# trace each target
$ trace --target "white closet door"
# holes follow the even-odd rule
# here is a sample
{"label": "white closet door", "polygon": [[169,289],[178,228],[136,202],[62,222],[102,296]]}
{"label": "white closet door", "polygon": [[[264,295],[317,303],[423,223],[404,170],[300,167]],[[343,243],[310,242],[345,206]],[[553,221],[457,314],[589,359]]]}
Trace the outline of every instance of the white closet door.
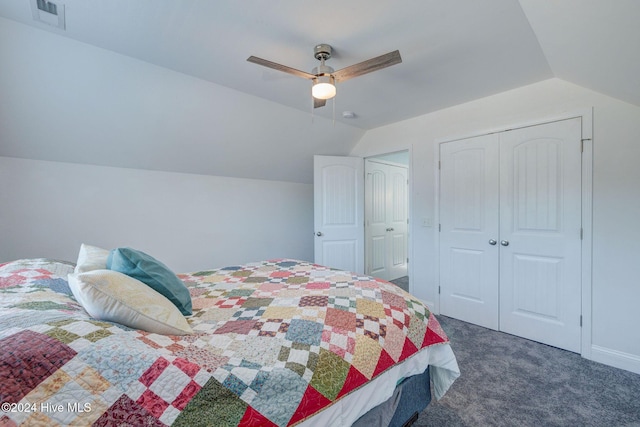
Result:
{"label": "white closet door", "polygon": [[500,183],[500,330],[572,351],[580,352],[581,273],[581,119],[577,118],[500,133],[501,178]]}
{"label": "white closet door", "polygon": [[440,307],[442,314],[490,328],[498,330],[498,255],[500,246],[496,244],[498,233],[499,144],[497,135],[487,135],[442,144],[440,150],[441,167],[440,178]]}

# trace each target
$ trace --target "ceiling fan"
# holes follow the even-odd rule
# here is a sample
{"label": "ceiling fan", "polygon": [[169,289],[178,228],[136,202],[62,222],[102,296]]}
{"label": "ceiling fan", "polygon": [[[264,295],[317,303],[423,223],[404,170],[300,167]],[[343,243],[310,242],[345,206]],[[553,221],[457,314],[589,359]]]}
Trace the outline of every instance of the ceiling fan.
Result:
{"label": "ceiling fan", "polygon": [[320,65],[316,67],[309,73],[277,63],[253,56],[250,56],[247,61],[270,68],[308,79],[313,80],[312,93],[314,104],[314,108],[322,107],[326,104],[326,100],[334,97],[336,93],[335,83],[340,82],[403,62],[398,50],[358,63],[336,71],[332,67],[325,65],[325,61],[332,57],[332,47],[327,44],[319,44],[314,47],[314,57],[320,61]]}

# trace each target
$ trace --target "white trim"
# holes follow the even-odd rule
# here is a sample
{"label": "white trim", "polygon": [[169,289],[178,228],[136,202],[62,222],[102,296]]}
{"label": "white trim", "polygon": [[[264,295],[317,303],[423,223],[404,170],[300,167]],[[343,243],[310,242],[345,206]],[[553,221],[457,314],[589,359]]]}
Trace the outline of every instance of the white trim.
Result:
{"label": "white trim", "polygon": [[[574,118],[581,118],[582,128],[582,138],[587,139],[583,144],[582,167],[582,219],[583,235],[581,255],[582,268],[581,273],[581,299],[582,315],[581,356],[585,358],[595,360],[594,350],[599,347],[592,345],[592,207],[593,185],[593,108],[589,107],[529,121],[510,126],[502,126],[482,132],[436,139],[434,147],[435,151],[435,219],[435,225],[439,224],[440,182],[440,174],[439,165],[441,144],[448,142],[538,125]],[[434,310],[435,314],[440,314],[440,296],[437,292],[440,280],[440,234],[437,230],[438,235],[434,240],[436,246],[435,255],[435,299]],[[614,350],[609,350],[607,354],[613,354]]]}
{"label": "white trim", "polygon": [[413,266],[415,262],[413,246],[414,221],[412,217],[413,209],[413,202],[414,198],[413,191],[413,173],[414,169],[413,162],[413,147],[412,145],[407,149],[409,157],[408,164],[408,206],[407,217],[409,222],[408,227],[408,235],[407,239],[409,260],[408,265],[408,275],[409,277],[408,292],[413,294],[414,288],[414,275]]}
{"label": "white trim", "polygon": [[438,316],[440,313],[440,296],[439,292],[440,282],[440,234],[440,183],[440,149],[442,142],[437,142],[434,146],[434,160],[435,158],[434,171],[435,176],[434,179],[435,184],[434,195],[434,204],[435,208],[434,217],[434,233],[436,233],[434,240],[434,258],[435,262],[434,267],[434,304],[434,311]]}
{"label": "white trim", "polygon": [[603,347],[596,345],[592,345],[590,353],[591,353],[591,360],[610,366],[632,372],[640,375],[640,356],[635,355]]}
{"label": "white trim", "polygon": [[592,232],[593,164],[593,110],[592,108],[583,112],[582,116],[582,134],[583,142],[582,165],[582,218],[583,238],[581,247],[582,251],[581,259],[582,267],[582,286],[581,290],[582,304],[582,324],[581,347],[581,356],[588,359],[592,359],[592,252],[593,248],[592,241]]}
{"label": "white trim", "polygon": [[[364,160],[369,162],[382,164],[392,166],[404,168],[409,169],[409,165],[396,162],[389,161],[384,159],[382,159],[375,157],[368,157],[364,158]],[[408,150],[404,150],[402,151],[406,151]]]}
{"label": "white trim", "polygon": [[[397,153],[403,152],[407,152],[411,153],[412,145],[410,145],[403,148],[399,147],[398,148],[391,151],[385,150],[376,151],[366,155],[364,158],[372,159],[373,158],[381,157]],[[403,165],[406,166],[408,165]]]}
{"label": "white trim", "polygon": [[590,118],[589,122],[592,122],[593,107],[587,107],[553,115],[540,117],[539,119],[534,119],[510,125],[503,125],[475,132],[469,132],[457,135],[452,135],[445,137],[436,139],[434,144],[438,145],[443,143],[492,134],[517,129],[529,127],[568,119],[588,116]]}

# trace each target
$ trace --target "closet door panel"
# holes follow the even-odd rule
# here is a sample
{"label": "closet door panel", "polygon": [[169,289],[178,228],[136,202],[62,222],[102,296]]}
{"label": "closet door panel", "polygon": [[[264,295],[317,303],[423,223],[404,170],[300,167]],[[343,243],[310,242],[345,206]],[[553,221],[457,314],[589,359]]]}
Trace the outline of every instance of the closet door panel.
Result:
{"label": "closet door panel", "polygon": [[572,119],[500,133],[501,180],[500,187],[500,330],[573,351],[580,351],[581,269],[580,251],[581,209],[581,154],[580,149],[581,127],[580,119]]}
{"label": "closet door panel", "polygon": [[440,308],[443,314],[493,329],[498,329],[498,246],[495,242],[498,238],[498,190],[499,186],[498,141],[496,134],[477,137],[441,144],[440,203]]}

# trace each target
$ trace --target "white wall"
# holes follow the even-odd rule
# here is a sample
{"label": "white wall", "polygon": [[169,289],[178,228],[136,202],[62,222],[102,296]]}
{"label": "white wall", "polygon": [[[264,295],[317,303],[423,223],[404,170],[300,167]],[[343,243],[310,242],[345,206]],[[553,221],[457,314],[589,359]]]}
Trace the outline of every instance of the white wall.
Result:
{"label": "white wall", "polygon": [[129,169],[0,157],[0,262],[21,258],[47,257],[75,261],[81,242],[107,248],[131,246],[149,253],[165,263],[176,272],[185,272],[281,257],[313,260],[313,189],[311,184],[304,184]]}
{"label": "white wall", "polygon": [[[0,17],[0,156],[221,176],[312,183],[312,154],[346,155],[365,131],[303,111],[291,108],[216,84],[12,21]],[[308,87],[300,97],[305,106],[310,102]],[[257,67],[247,62],[246,67]]]}
{"label": "white wall", "polygon": [[412,192],[413,292],[423,300],[433,303],[437,298],[436,255],[437,227],[423,227],[423,218],[435,218],[435,151],[436,141],[498,130],[587,108],[594,107],[593,170],[592,355],[593,359],[640,373],[640,312],[638,305],[640,297],[640,200],[640,108],[558,79],[552,79],[370,131],[352,151],[352,155],[369,156],[413,147],[412,156],[413,188]]}

